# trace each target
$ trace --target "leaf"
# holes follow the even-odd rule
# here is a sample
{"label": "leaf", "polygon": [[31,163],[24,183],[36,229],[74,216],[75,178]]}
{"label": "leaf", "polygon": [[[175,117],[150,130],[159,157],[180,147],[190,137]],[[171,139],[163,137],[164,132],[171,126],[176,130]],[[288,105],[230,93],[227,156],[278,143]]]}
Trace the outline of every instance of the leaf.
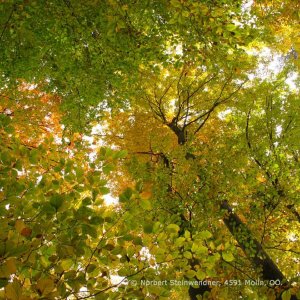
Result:
{"label": "leaf", "polygon": [[234,257],[232,253],[231,252],[227,252],[223,251],[222,253],[222,257],[225,261],[230,262],[234,260]]}
{"label": "leaf", "polygon": [[130,271],[126,268],[123,268],[119,270],[118,273],[119,276],[127,276],[129,272]]}
{"label": "leaf", "polygon": [[125,150],[120,150],[122,151],[119,151],[114,154],[114,158],[118,159],[122,159],[126,157],[128,154],[129,153]]}
{"label": "leaf", "polygon": [[100,187],[99,190],[102,195],[106,195],[106,194],[110,193],[110,189],[106,187]]}
{"label": "leaf", "polygon": [[119,196],[119,201],[121,202],[125,202],[129,201],[133,193],[132,189],[130,188],[126,188],[124,192]]}
{"label": "leaf", "polygon": [[149,200],[145,199],[141,199],[140,204],[143,209],[147,210],[151,210],[152,208],[151,202]]}
{"label": "leaf", "polygon": [[55,208],[57,211],[60,208],[63,202],[63,200],[64,200],[62,195],[56,194],[54,195],[50,198],[50,202],[51,206]]}
{"label": "leaf", "polygon": [[196,275],[197,279],[201,281],[205,279],[206,277],[205,271],[204,273],[200,268],[198,271],[197,269]]}
{"label": "leaf", "polygon": [[7,279],[5,278],[10,278],[11,274],[17,273],[15,272],[17,271],[16,264],[16,259],[14,258],[8,258],[0,267],[0,278]]}
{"label": "leaf", "polygon": [[5,288],[5,291],[6,299],[11,300],[21,300],[22,292],[21,286],[19,282],[16,280],[12,281],[14,282],[8,284]]}
{"label": "leaf", "polygon": [[45,295],[46,295],[52,292],[55,286],[53,280],[49,278],[43,278],[38,280],[36,287],[40,294]]}
{"label": "leaf", "polygon": [[291,298],[291,293],[290,289],[288,290],[286,290],[282,293],[281,298],[283,300],[290,300]]}
{"label": "leaf", "polygon": [[26,227],[22,229],[21,234],[21,235],[25,237],[29,237],[31,235],[32,231],[32,229],[28,227]]}
{"label": "leaf", "polygon": [[192,246],[191,251],[197,254],[198,255],[203,254],[207,254],[208,252],[208,248],[196,242],[194,242]]}
{"label": "leaf", "polygon": [[211,231],[210,233],[208,230],[204,230],[206,231],[202,231],[199,233],[199,237],[203,238],[204,239],[208,239],[212,237]]}
{"label": "leaf", "polygon": [[22,231],[25,227],[26,229],[26,226],[23,220],[19,219],[17,221],[16,219],[15,226],[15,227],[18,233],[19,231],[20,235]]}
{"label": "leaf", "polygon": [[87,273],[91,273],[98,267],[96,265],[92,264],[90,264],[87,268]]}
{"label": "leaf", "polygon": [[185,242],[185,238],[183,237],[178,237],[175,241],[175,246],[179,247],[183,246],[184,242]]}
{"label": "leaf", "polygon": [[144,224],[143,228],[145,233],[149,234],[152,233],[153,227],[153,225],[148,223],[146,224]]}
{"label": "leaf", "polygon": [[185,251],[183,254],[184,257],[188,259],[191,259],[192,257],[192,253],[188,251]]}
{"label": "leaf", "polygon": [[233,24],[229,24],[225,26],[227,27],[226,28],[227,30],[232,32],[235,31],[236,27],[237,26]]}
{"label": "leaf", "polygon": [[197,273],[193,270],[189,270],[184,274],[189,278],[194,278],[196,274]]}
{"label": "leaf", "polygon": [[[0,287],[1,289],[5,287],[8,283],[8,281],[9,279],[4,278],[0,278]],[[1,293],[0,295],[1,297]]]}
{"label": "leaf", "polygon": [[192,236],[191,235],[189,231],[187,230],[185,230],[184,235],[185,238],[188,239]]}
{"label": "leaf", "polygon": [[73,264],[73,261],[70,259],[65,259],[61,261],[61,266],[63,269],[64,270],[69,270]]}
{"label": "leaf", "polygon": [[69,271],[64,273],[64,278],[68,280],[70,279],[74,279],[76,277],[77,273],[75,270],[71,270]]}
{"label": "leaf", "polygon": [[102,169],[104,174],[108,175],[112,170],[113,172],[114,166],[113,164],[107,164],[105,165],[104,165]]}
{"label": "leaf", "polygon": [[178,233],[180,229],[180,227],[176,224],[169,224],[166,228],[167,232],[174,233]]}

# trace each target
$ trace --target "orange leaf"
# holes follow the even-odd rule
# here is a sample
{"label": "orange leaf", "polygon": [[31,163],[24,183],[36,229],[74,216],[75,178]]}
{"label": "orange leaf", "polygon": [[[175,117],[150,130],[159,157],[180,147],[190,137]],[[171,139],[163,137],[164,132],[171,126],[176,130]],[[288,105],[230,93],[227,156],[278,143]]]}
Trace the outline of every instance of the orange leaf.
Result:
{"label": "orange leaf", "polygon": [[31,235],[32,231],[30,228],[26,227],[22,229],[21,234],[21,235],[25,237],[29,237]]}

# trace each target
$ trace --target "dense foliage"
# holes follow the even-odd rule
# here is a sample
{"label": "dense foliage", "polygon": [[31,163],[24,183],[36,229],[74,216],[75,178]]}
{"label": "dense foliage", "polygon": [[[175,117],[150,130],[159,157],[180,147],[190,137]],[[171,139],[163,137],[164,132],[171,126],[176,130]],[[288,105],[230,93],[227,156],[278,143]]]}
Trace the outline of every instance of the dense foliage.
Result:
{"label": "dense foliage", "polygon": [[[299,57],[300,50],[299,21],[299,1],[173,0],[42,1],[8,0],[0,4],[0,260],[0,298],[12,300],[49,299],[300,299],[299,263],[300,189],[300,147]],[[212,281],[213,285],[196,285],[195,281],[203,283]]]}

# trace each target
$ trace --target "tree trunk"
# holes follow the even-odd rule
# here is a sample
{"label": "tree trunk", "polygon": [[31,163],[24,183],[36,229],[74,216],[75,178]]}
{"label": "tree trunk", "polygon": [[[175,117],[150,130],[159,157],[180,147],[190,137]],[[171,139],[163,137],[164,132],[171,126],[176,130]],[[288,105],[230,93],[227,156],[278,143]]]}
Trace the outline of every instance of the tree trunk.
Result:
{"label": "tree trunk", "polygon": [[[252,263],[255,269],[261,272],[260,278],[264,281],[276,280],[279,281],[284,290],[288,287],[288,282],[277,266],[265,251],[260,243],[253,237],[251,232],[248,228],[233,211],[227,201],[223,201],[221,205],[221,209],[225,209],[227,211],[227,215],[223,219],[224,223],[235,239],[247,257]],[[191,286],[189,288],[189,294],[190,300],[197,300],[197,296],[203,296],[206,291],[210,292],[210,286],[200,286],[196,288]],[[186,141],[186,138],[184,134],[184,130],[180,130],[173,120],[171,124],[167,124],[170,128],[178,137],[178,144],[184,145]],[[192,158],[193,159],[197,158],[192,154],[187,154],[186,159]],[[293,300],[297,300],[296,296],[292,295],[290,299]],[[279,300],[282,299],[281,294],[280,294],[275,298]]]}
{"label": "tree trunk", "polygon": [[[233,211],[227,201],[223,201],[221,205],[221,209],[225,209],[227,211],[227,215],[223,219],[226,226],[231,233],[234,237],[243,251],[246,255],[252,262],[253,265],[256,269],[261,270],[260,280],[267,281],[273,280],[276,281],[280,281],[280,284],[284,289],[288,287],[288,283],[286,279],[282,273],[277,266],[265,251],[260,243],[252,236],[251,231],[247,227],[241,220]],[[293,300],[297,300],[296,296],[292,295],[291,298]],[[281,295],[277,295],[277,299],[282,299]]]}

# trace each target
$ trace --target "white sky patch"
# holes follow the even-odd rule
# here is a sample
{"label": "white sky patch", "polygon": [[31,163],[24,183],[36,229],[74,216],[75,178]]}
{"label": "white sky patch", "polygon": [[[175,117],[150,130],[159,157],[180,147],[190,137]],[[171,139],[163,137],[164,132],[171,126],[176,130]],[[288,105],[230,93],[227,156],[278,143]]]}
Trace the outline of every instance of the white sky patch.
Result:
{"label": "white sky patch", "polygon": [[286,82],[290,88],[292,90],[293,90],[297,91],[298,89],[295,82],[298,78],[298,74],[296,72],[292,72],[286,80]]}
{"label": "white sky patch", "polygon": [[54,137],[54,142],[58,145],[62,145],[62,138],[56,135]]}
{"label": "white sky patch", "polygon": [[255,74],[251,73],[250,73],[248,74],[247,75],[249,80],[251,81],[255,78]]}
{"label": "white sky patch", "polygon": [[18,175],[18,176],[22,176],[26,175],[26,172],[24,168],[20,171],[21,170],[16,170]]}
{"label": "white sky patch", "polygon": [[42,175],[41,175],[37,177],[36,185],[38,185],[41,181],[43,177]]}
{"label": "white sky patch", "polygon": [[91,151],[93,152],[89,153],[88,157],[89,155],[89,158],[90,162],[94,162],[97,156],[97,153],[95,151]]}
{"label": "white sky patch", "polygon": [[225,110],[218,113],[218,117],[222,120],[225,120],[227,115],[231,113],[233,111],[229,108]]}
{"label": "white sky patch", "polygon": [[148,248],[144,247],[142,247],[142,249],[140,250],[140,254],[145,260],[149,260],[152,256],[153,257],[150,253]]}
{"label": "white sky patch", "polygon": [[279,53],[272,52],[270,48],[266,47],[265,47],[260,50],[260,51],[256,49],[248,49],[246,50],[247,54],[255,56],[257,56],[259,60],[259,63],[255,73],[251,73],[247,74],[248,78],[251,80],[255,79],[253,78],[258,78],[264,80],[271,79],[279,73],[281,72],[284,67],[284,57]]}
{"label": "white sky patch", "polygon": [[276,132],[276,137],[279,137],[281,134],[282,130],[282,126],[281,125],[277,125],[275,130]]}
{"label": "white sky patch", "polygon": [[113,285],[120,283],[123,279],[124,280],[125,277],[124,277],[117,275],[110,275],[110,280]]}
{"label": "white sky patch", "polygon": [[[101,135],[105,135],[104,129],[105,131],[106,126],[98,123],[97,125],[93,126],[91,133],[91,136],[85,135],[83,135],[82,140],[88,142],[89,146],[90,147],[92,151],[88,154],[90,162],[92,162],[96,159],[97,153],[97,149],[100,147],[106,145],[101,137]],[[93,135],[100,137],[100,138],[97,139],[97,142],[95,142],[95,138]]]}
{"label": "white sky patch", "polygon": [[91,146],[92,144],[94,139],[93,138],[93,137],[85,135],[83,135],[82,139],[83,141],[87,141]]}
{"label": "white sky patch", "polygon": [[288,236],[289,241],[290,241],[294,242],[298,240],[298,236],[294,233],[290,233]]}
{"label": "white sky patch", "polygon": [[175,112],[177,107],[176,104],[176,99],[172,99],[170,102],[170,107],[172,112],[174,113]]}
{"label": "white sky patch", "polygon": [[103,196],[104,201],[107,206],[113,205],[117,205],[119,202],[120,201],[116,198],[114,198],[111,194],[107,194]]}
{"label": "white sky patch", "polygon": [[37,88],[37,84],[27,84],[26,87],[28,90],[33,90]]}
{"label": "white sky patch", "polygon": [[265,47],[266,48],[263,48],[259,55],[261,59],[261,61],[259,64],[257,71],[257,75],[262,79],[266,79],[272,74],[277,75],[282,69],[284,65],[282,61],[282,55],[280,54],[273,54],[269,48]]}
{"label": "white sky patch", "polygon": [[175,49],[175,53],[178,55],[183,55],[182,45],[180,44],[178,45],[177,45]]}
{"label": "white sky patch", "polygon": [[92,134],[99,134],[103,133],[104,130],[106,126],[102,124],[100,124],[98,123],[97,125],[93,126],[92,130]]}
{"label": "white sky patch", "polygon": [[249,1],[245,1],[242,5],[241,8],[243,12],[250,12],[252,6],[254,2],[253,0],[247,0]]}

